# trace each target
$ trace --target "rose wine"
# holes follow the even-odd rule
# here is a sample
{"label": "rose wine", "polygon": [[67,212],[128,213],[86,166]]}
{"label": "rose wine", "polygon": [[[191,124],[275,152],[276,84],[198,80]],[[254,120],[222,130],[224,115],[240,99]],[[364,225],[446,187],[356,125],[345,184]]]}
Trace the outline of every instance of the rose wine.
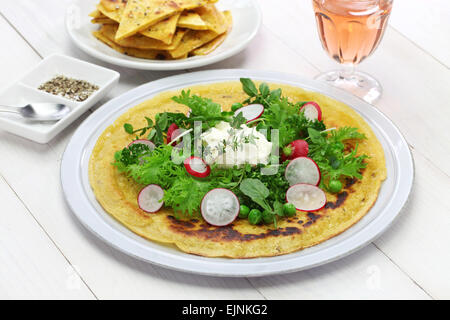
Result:
{"label": "rose wine", "polygon": [[324,48],[333,59],[342,64],[355,65],[361,62],[375,50],[382,39],[392,7],[392,0],[313,0],[313,4],[319,31],[320,38]]}

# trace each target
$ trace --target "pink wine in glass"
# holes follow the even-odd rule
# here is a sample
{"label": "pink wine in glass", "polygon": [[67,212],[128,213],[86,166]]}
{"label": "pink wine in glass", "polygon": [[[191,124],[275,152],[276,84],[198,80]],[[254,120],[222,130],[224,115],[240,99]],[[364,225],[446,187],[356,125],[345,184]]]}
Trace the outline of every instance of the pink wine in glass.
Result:
{"label": "pink wine in glass", "polygon": [[361,72],[355,72],[354,67],[374,52],[382,39],[392,7],[393,0],[312,0],[315,12],[319,34],[323,47],[331,57],[339,63],[345,66],[344,70],[330,72],[320,75],[319,79],[329,82],[338,87],[348,90],[370,102],[375,101],[381,95],[382,89],[378,82],[368,75]]}

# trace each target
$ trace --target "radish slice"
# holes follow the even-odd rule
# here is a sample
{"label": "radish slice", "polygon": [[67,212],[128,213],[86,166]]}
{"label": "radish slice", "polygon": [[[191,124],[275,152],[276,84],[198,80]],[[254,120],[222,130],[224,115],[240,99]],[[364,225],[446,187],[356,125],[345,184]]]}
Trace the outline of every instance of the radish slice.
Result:
{"label": "radish slice", "polygon": [[242,112],[243,116],[247,121],[247,123],[249,122],[257,119],[263,114],[264,110],[264,106],[260,104],[250,104],[252,105],[245,106],[235,111],[234,115],[235,117],[240,113]]}
{"label": "radish slice", "polygon": [[319,168],[315,161],[310,158],[306,157],[298,157],[290,162],[286,168],[285,173],[285,177],[291,186],[297,184],[301,183],[305,183],[317,186],[320,183],[321,177],[320,169]]}
{"label": "radish slice", "polygon": [[210,175],[211,169],[209,165],[201,158],[193,156],[192,156],[185,159],[184,163],[185,169],[186,167],[187,172],[193,176],[200,178],[204,178]]}
{"label": "radish slice", "polygon": [[[182,138],[187,135],[195,129],[188,129],[190,130],[182,129],[178,129],[173,133],[171,142],[169,143],[168,144],[168,145],[172,145],[173,144]],[[183,146],[183,142],[181,142],[174,145],[177,147],[181,147]]]}
{"label": "radish slice", "polygon": [[[167,143],[170,145],[175,144],[174,145],[174,147],[178,147],[183,148],[183,142],[176,143],[174,144],[174,142],[176,142],[181,139],[184,135],[182,134],[186,132],[186,129],[176,129],[172,132],[170,142]],[[169,142],[169,139],[168,140]]]}
{"label": "radish slice", "polygon": [[137,139],[139,140],[136,140],[130,143],[128,146],[129,148],[131,145],[138,144],[142,144],[147,145],[150,149],[151,151],[155,149],[155,147],[156,147],[154,143],[148,140],[141,139]]}
{"label": "radish slice", "polygon": [[308,184],[297,184],[292,186],[287,190],[286,195],[286,199],[288,203],[293,203],[297,210],[304,211],[317,211],[321,209],[325,206],[326,202],[326,196],[323,190],[316,186]]}
{"label": "radish slice", "polygon": [[162,200],[164,196],[164,190],[158,185],[153,184],[145,187],[141,190],[139,194],[137,199],[139,207],[144,211],[148,213],[154,213],[160,210],[164,204]]}
{"label": "radish slice", "polygon": [[172,123],[169,127],[167,133],[167,144],[169,144],[176,136],[173,134],[180,128],[174,123]]}
{"label": "radish slice", "polygon": [[201,206],[201,212],[203,217],[206,222],[214,226],[225,226],[231,224],[237,217],[240,209],[240,205],[239,201],[237,197],[234,193],[229,190],[221,188],[217,188],[210,191],[205,195],[202,201]]}
{"label": "radish slice", "polygon": [[321,121],[322,119],[322,112],[320,107],[317,103],[313,102],[309,102],[304,105],[303,106],[303,107],[299,110],[304,112],[305,116],[308,120],[314,121],[316,120]]}

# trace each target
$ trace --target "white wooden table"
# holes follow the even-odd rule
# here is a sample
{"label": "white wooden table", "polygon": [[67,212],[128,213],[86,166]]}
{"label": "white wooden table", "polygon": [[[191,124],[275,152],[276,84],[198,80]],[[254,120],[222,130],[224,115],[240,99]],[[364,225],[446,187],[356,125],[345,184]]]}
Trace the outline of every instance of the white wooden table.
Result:
{"label": "white wooden table", "polygon": [[[450,17],[449,0],[395,0],[390,26],[380,47],[360,68],[375,76],[384,86],[384,95],[376,106],[399,126],[411,146],[416,166],[416,180],[412,196],[402,215],[388,232],[367,247],[337,262],[306,271],[287,275],[250,279],[229,279],[198,276],[166,270],[131,258],[111,248],[93,236],[78,223],[64,202],[59,181],[59,170],[62,153],[73,132],[89,113],[71,126],[52,142],[40,145],[0,131],[0,298],[110,299],[115,298],[188,299],[319,299],[323,298],[404,299],[437,299],[450,298],[450,187]],[[260,0],[264,16],[264,24],[259,34],[249,48],[237,56],[207,68],[251,68],[296,73],[312,77],[322,71],[334,68],[334,62],[324,53],[318,38],[310,0]],[[105,64],[82,53],[71,44],[63,26],[65,10],[71,0],[3,0],[0,10],[0,88],[5,87],[51,53],[60,52],[105,66]],[[174,74],[167,72],[143,72],[106,65],[122,74],[120,85],[103,102],[143,83]]]}

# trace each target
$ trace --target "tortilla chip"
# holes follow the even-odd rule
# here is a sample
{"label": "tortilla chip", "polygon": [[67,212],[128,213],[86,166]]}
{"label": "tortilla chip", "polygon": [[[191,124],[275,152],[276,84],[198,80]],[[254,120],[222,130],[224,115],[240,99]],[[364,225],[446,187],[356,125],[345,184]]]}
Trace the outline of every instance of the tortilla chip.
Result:
{"label": "tortilla chip", "polygon": [[[169,50],[170,55],[174,58],[177,59],[209,42],[217,38],[220,34],[210,30],[188,30],[181,41],[180,45],[174,50]],[[225,29],[222,34],[227,30]],[[225,28],[227,27],[225,24]]]}
{"label": "tortilla chip", "polygon": [[226,32],[227,28],[227,23],[225,17],[222,12],[218,10],[214,4],[207,4],[207,5],[195,9],[194,12],[196,12],[207,25],[209,30],[211,30],[219,34]]}
{"label": "tortilla chip", "polygon": [[97,9],[105,16],[117,22],[118,23],[120,23],[121,19],[124,9],[124,7],[120,6],[117,9],[113,10],[109,10],[101,3],[97,5]]}
{"label": "tortilla chip", "polygon": [[156,0],[133,0],[128,2],[125,8],[119,28],[116,34],[116,40],[121,40],[142,31],[166,18],[180,10],[178,3],[174,1]]}
{"label": "tortilla chip", "polygon": [[90,16],[94,18],[91,21],[91,23],[96,24],[116,24],[117,22],[111,19],[105,15],[100,11],[98,10],[96,10],[89,15]]}
{"label": "tortilla chip", "polygon": [[100,5],[101,5],[108,11],[115,11],[120,8],[124,9],[127,3],[127,0],[100,0]]}
{"label": "tortilla chip", "polygon": [[147,37],[159,40],[167,44],[171,44],[173,40],[176,30],[178,21],[182,12],[179,12],[147,29],[148,30],[141,31],[141,34]]}
{"label": "tortilla chip", "polygon": [[95,18],[91,20],[91,23],[96,24],[115,25],[117,24],[117,22],[111,19],[107,18]]}
{"label": "tortilla chip", "polygon": [[113,49],[123,54],[139,58],[148,59],[158,60],[162,60],[171,59],[170,55],[168,55],[166,51],[156,50],[145,50],[133,48],[128,48],[122,47],[118,45],[114,42],[110,40],[99,31],[94,31],[92,34],[98,39]]}
{"label": "tortilla chip", "polygon": [[90,17],[95,18],[100,18],[104,16],[99,10],[96,10],[92,12],[89,15]]}
{"label": "tortilla chip", "polygon": [[197,8],[208,3],[208,0],[132,0],[127,2],[127,6],[125,7],[117,34],[116,35],[116,40],[120,40],[135,34],[148,28],[149,27],[154,25],[175,13],[185,10]]}
{"label": "tortilla chip", "polygon": [[227,30],[224,34],[220,35],[211,41],[196,49],[191,52],[192,55],[205,55],[209,54],[215,50],[219,46],[223,43],[230,32],[231,32],[232,28],[232,16],[230,11],[225,11],[223,12],[226,18],[228,24],[228,28]]}
{"label": "tortilla chip", "polygon": [[178,21],[178,27],[180,27],[195,30],[208,30],[209,28],[207,24],[201,19],[200,15],[194,12],[183,12],[180,17]]}
{"label": "tortilla chip", "polygon": [[100,32],[111,41],[122,47],[142,49],[168,50],[172,50],[178,47],[186,31],[182,29],[178,30],[171,45],[168,45],[159,40],[154,39],[146,37],[140,34],[135,35],[121,40],[115,40],[116,33],[119,28],[115,25],[103,25]]}
{"label": "tortilla chip", "polygon": [[[177,23],[180,13],[177,13],[173,15],[158,23],[151,27],[146,30],[139,32],[148,37],[162,41],[166,44],[171,44],[176,30]],[[120,7],[113,11],[109,11],[101,4],[98,5],[98,10],[102,12],[106,16],[120,23],[124,11],[124,7]]]}

